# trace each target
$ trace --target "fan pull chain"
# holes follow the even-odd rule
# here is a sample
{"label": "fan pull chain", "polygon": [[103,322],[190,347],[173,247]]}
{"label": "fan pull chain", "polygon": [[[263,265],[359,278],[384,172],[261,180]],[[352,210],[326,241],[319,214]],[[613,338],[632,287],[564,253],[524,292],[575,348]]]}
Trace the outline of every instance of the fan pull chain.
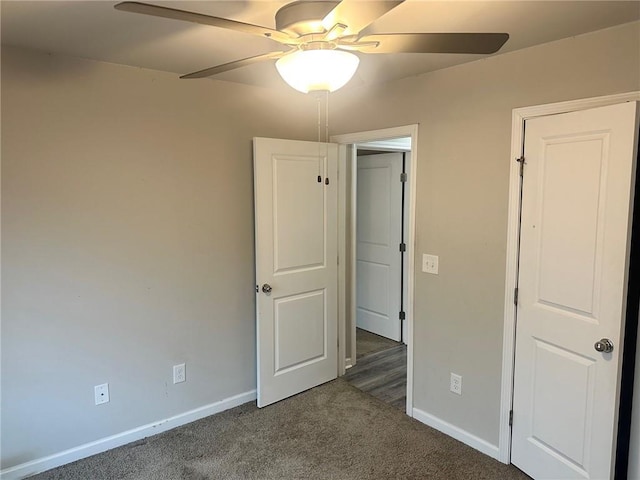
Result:
{"label": "fan pull chain", "polygon": [[329,141],[329,90],[325,91],[325,142],[328,143]]}
{"label": "fan pull chain", "polygon": [[[321,105],[323,92],[314,92],[317,100],[317,121],[318,155],[318,171],[317,182],[322,184],[323,174],[326,174],[327,163],[329,144],[329,91],[324,91],[325,110],[324,129],[324,139],[322,135],[322,110]],[[329,179],[327,176],[324,180],[325,185],[329,185]],[[322,146],[323,142],[325,147],[323,156]]]}
{"label": "fan pull chain", "polygon": [[[318,153],[318,159],[321,158],[320,146],[321,140],[321,102],[320,97],[321,96],[317,95],[317,119]],[[317,182],[322,184],[322,175],[320,161],[318,160],[318,171]]]}
{"label": "fan pull chain", "polygon": [[[325,92],[325,152],[324,161],[325,171],[326,171],[328,159],[329,139],[329,92],[327,89]],[[328,175],[325,179],[325,185],[329,185],[329,180]]]}

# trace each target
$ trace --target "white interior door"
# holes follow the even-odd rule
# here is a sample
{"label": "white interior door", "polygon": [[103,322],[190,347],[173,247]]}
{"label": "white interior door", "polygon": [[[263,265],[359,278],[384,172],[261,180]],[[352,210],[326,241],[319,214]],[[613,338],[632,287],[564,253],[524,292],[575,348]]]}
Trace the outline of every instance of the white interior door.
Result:
{"label": "white interior door", "polygon": [[401,255],[400,248],[402,229],[402,153],[389,153],[358,157],[357,171],[356,282],[356,323],[357,327],[394,340],[400,341],[401,325],[399,315],[401,308]]}
{"label": "white interior door", "polygon": [[[534,119],[526,122],[518,296],[512,434],[512,463],[536,479],[606,479],[612,476],[616,437],[623,322],[625,313],[627,265],[635,166],[636,103],[627,103],[606,107]],[[609,354],[596,351],[593,344],[604,338],[610,339],[615,348]]]}
{"label": "white interior door", "polygon": [[254,185],[255,191],[257,335],[258,407],[265,406],[335,378],[337,374],[337,162],[338,145],[263,138],[255,138],[254,143]]}

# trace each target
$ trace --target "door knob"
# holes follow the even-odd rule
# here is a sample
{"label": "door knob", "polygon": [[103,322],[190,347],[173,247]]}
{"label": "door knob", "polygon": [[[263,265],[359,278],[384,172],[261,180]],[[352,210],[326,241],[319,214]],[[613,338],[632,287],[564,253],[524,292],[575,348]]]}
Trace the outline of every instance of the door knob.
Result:
{"label": "door knob", "polygon": [[596,351],[604,353],[609,353],[613,351],[614,350],[614,346],[610,339],[606,339],[608,338],[604,338],[594,344],[594,347]]}
{"label": "door knob", "polygon": [[264,284],[262,287],[262,289],[263,293],[267,294],[267,295],[271,293],[272,289],[272,287],[268,284]]}

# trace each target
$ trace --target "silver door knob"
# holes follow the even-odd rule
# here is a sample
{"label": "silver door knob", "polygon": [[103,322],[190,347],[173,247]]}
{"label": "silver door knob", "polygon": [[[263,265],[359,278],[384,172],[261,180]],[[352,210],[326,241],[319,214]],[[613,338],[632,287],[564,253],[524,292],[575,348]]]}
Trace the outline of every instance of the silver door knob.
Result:
{"label": "silver door knob", "polygon": [[609,353],[613,351],[614,350],[614,346],[610,339],[606,339],[608,338],[604,338],[594,344],[594,347],[596,351],[604,353]]}
{"label": "silver door knob", "polygon": [[262,289],[263,293],[268,294],[270,294],[272,290],[272,287],[268,284],[264,284],[262,287]]}

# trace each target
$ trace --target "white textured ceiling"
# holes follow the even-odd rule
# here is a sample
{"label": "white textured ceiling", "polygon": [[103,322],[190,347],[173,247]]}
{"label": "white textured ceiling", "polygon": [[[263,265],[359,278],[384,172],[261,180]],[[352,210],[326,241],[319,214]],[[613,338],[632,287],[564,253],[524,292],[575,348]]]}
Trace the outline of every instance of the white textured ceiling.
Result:
{"label": "white textured ceiling", "polygon": [[[1,43],[44,51],[182,74],[277,49],[279,45],[268,39],[207,26],[119,11],[113,8],[117,1],[13,1],[1,0]],[[630,22],[640,19],[640,1],[457,1],[408,0],[376,21],[367,31],[371,33],[423,32],[507,32],[511,37],[499,54]],[[352,84],[371,84],[423,73],[482,58],[476,55],[428,54],[390,54],[362,55],[360,67]],[[151,1],[147,2],[266,26],[274,29],[274,13],[287,1]],[[282,84],[271,61],[218,75],[216,79],[266,86],[273,86]]]}

